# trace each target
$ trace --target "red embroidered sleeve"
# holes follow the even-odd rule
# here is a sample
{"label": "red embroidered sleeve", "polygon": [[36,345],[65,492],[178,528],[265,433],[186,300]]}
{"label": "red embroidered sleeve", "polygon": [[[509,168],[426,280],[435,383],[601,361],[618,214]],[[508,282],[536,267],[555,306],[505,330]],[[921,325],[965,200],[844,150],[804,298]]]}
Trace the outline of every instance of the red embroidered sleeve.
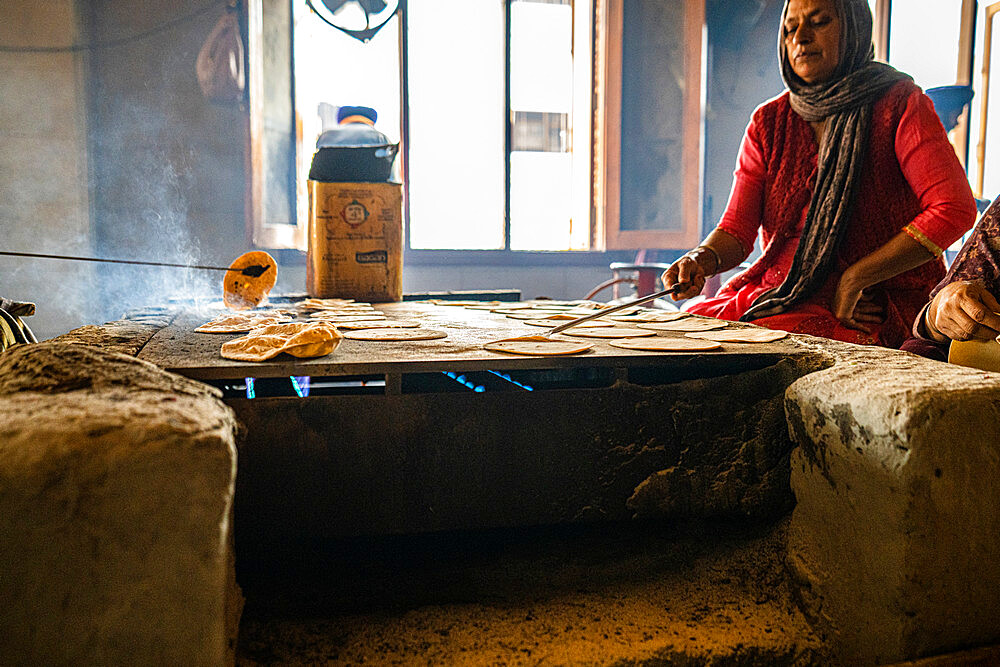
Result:
{"label": "red embroidered sleeve", "polygon": [[718,228],[735,237],[743,246],[744,251],[749,254],[753,247],[762,221],[764,202],[764,183],[766,173],[761,146],[759,141],[755,115],[751,120],[745,132],[738,155],[733,184],[728,203],[720,221]]}
{"label": "red embroidered sleeve", "polygon": [[921,205],[922,211],[903,230],[935,254],[939,254],[958,239],[973,226],[977,214],[975,202],[966,176],[929,98],[916,89],[908,99],[896,132],[895,149],[902,172]]}

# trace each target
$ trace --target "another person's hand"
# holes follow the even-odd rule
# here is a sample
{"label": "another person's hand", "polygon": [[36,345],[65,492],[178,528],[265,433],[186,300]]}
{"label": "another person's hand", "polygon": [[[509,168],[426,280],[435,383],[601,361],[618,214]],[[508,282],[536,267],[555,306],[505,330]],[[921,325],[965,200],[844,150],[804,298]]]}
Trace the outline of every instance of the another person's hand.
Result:
{"label": "another person's hand", "polygon": [[871,325],[879,323],[883,320],[883,309],[871,296],[864,293],[864,288],[857,285],[850,276],[850,269],[843,274],[834,295],[832,306],[834,316],[846,327],[862,331],[866,333],[871,333]]}
{"label": "another person's hand", "polygon": [[716,254],[702,246],[698,247],[679,257],[662,275],[661,280],[666,289],[678,284],[685,284],[689,286],[671,296],[676,301],[691,298],[700,294],[705,284],[706,279],[709,274],[702,263],[704,261],[717,264],[712,269],[719,268]]}
{"label": "another person's hand", "polygon": [[949,284],[936,294],[926,312],[925,324],[929,334],[940,342],[945,342],[949,339],[963,341],[973,339],[987,340],[1000,335],[1000,304],[981,282],[965,281],[958,281]]}

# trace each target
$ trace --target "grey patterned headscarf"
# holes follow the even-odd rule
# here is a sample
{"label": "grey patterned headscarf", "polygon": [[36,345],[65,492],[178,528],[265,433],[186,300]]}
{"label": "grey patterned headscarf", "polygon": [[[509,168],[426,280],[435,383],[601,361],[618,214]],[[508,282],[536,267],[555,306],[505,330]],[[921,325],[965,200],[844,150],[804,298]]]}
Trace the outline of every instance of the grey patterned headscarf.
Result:
{"label": "grey patterned headscarf", "polygon": [[860,173],[865,160],[873,104],[896,83],[909,77],[886,64],[874,61],[872,41],[872,17],[867,0],[832,0],[841,20],[840,61],[829,80],[809,85],[793,71],[785,48],[784,23],[789,0],[785,0],[779,31],[778,51],[782,77],[789,90],[791,108],[808,123],[828,119],[819,149],[817,177],[798,247],[788,274],[782,284],[760,295],[740,319],[746,321],[783,312],[815,291],[825,281],[835,260],[837,251],[853,213]]}

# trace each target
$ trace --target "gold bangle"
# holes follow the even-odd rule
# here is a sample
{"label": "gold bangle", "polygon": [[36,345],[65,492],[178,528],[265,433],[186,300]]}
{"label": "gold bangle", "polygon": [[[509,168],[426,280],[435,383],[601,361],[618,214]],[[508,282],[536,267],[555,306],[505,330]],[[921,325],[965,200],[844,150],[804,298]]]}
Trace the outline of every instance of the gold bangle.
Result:
{"label": "gold bangle", "polygon": [[700,250],[705,250],[711,253],[715,260],[715,265],[712,271],[712,274],[718,273],[722,265],[721,259],[718,253],[715,249],[708,245],[703,244],[696,247],[692,252]]}

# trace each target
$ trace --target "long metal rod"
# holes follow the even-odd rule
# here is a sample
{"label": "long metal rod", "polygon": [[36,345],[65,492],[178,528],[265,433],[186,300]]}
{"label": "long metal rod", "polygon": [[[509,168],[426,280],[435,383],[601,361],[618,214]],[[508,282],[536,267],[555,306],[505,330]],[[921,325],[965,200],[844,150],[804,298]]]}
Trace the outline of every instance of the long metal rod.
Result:
{"label": "long metal rod", "polygon": [[542,334],[546,337],[553,335],[578,324],[611,314],[633,306],[636,306],[660,298],[671,295],[688,287],[689,283],[678,283],[671,287],[654,293],[643,296],[622,304],[613,307],[595,311],[595,313],[584,316],[557,326]]}
{"label": "long metal rod", "polygon": [[114,259],[35,253],[4,251],[0,251],[0,255],[5,256],[83,261],[109,263],[182,268],[224,271],[244,271],[241,269],[201,265],[195,265],[134,260]]}

